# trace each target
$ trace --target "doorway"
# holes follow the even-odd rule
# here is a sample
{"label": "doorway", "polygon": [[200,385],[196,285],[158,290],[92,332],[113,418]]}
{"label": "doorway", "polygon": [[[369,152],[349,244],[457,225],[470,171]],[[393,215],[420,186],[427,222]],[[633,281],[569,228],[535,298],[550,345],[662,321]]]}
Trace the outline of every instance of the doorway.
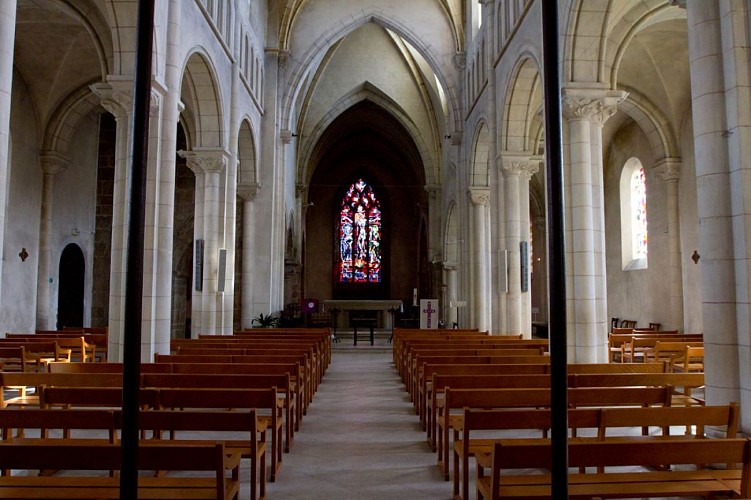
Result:
{"label": "doorway", "polygon": [[83,253],[78,245],[71,243],[66,246],[61,255],[59,269],[57,329],[61,330],[65,327],[82,327],[84,315],[84,296],[85,262]]}

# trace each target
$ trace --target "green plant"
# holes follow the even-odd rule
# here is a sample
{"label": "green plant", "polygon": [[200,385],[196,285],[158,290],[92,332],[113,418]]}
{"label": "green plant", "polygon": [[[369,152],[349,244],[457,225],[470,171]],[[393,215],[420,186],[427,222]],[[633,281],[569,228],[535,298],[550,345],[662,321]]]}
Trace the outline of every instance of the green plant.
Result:
{"label": "green plant", "polygon": [[271,314],[265,315],[262,312],[252,320],[252,325],[255,325],[261,328],[272,328],[277,326],[279,319],[275,314]]}

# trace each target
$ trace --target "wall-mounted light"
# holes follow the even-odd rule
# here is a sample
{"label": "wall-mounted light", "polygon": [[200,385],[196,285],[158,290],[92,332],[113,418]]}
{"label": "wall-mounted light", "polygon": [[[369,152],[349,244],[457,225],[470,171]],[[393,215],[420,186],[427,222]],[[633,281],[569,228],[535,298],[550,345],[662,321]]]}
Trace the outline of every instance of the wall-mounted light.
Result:
{"label": "wall-mounted light", "polygon": [[27,259],[29,255],[25,247],[24,246],[19,254],[18,254],[22,261],[23,263]]}
{"label": "wall-mounted light", "polygon": [[692,254],[691,258],[695,264],[698,264],[699,258],[700,260],[700,255],[699,255],[697,250],[694,250],[693,254]]}

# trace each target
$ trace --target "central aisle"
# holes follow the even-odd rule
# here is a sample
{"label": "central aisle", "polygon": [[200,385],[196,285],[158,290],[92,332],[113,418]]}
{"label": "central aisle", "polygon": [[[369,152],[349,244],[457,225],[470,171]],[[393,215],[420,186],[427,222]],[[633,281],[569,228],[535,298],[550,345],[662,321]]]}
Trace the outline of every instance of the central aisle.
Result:
{"label": "central aisle", "polygon": [[369,499],[386,500],[451,499],[452,483],[443,481],[436,466],[436,455],[430,451],[404,387],[394,369],[391,353],[368,349],[356,350],[339,350],[335,348],[332,361],[316,394],[290,452],[284,455],[284,463],[276,483],[267,483],[267,495],[270,500],[285,499]]}

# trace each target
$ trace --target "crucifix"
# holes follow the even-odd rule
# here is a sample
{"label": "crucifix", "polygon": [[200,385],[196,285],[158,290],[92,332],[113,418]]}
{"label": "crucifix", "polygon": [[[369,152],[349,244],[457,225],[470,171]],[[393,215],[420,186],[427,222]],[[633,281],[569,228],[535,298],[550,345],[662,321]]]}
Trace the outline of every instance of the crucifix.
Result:
{"label": "crucifix", "polygon": [[435,329],[438,325],[437,316],[438,318],[438,306],[437,308],[438,300],[436,299],[420,299],[420,328],[425,329]]}

